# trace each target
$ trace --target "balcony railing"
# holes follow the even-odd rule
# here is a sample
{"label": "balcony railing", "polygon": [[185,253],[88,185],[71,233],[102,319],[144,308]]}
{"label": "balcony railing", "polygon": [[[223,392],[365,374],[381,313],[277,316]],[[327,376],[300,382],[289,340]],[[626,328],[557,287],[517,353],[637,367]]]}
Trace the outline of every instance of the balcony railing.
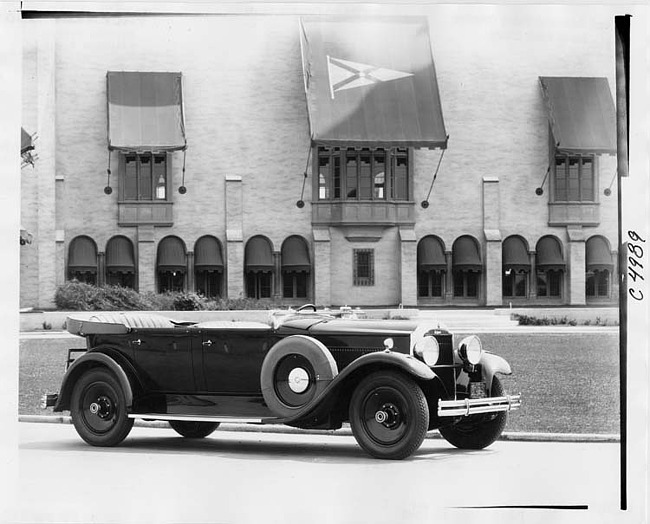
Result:
{"label": "balcony railing", "polygon": [[142,201],[140,202],[118,202],[118,225],[123,226],[153,225],[156,226],[173,226],[173,206],[172,202]]}
{"label": "balcony railing", "polygon": [[340,226],[349,225],[413,225],[415,221],[414,203],[409,201],[399,202],[371,201],[321,201],[312,203],[312,225],[336,225]]}
{"label": "balcony railing", "polygon": [[598,203],[581,203],[553,202],[549,204],[549,226],[565,226],[570,225],[597,226],[600,222],[600,211]]}

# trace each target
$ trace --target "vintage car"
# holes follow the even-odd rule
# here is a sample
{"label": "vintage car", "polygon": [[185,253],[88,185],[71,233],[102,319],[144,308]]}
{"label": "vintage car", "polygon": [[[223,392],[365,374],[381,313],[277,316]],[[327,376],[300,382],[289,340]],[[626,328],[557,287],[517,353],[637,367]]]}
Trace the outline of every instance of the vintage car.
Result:
{"label": "vintage car", "polygon": [[520,407],[520,395],[506,395],[497,374],[511,374],[510,365],[502,358],[484,350],[477,335],[465,337],[454,346],[451,333],[437,322],[412,320],[380,320],[358,319],[349,310],[333,314],[308,304],[298,309],[271,313],[268,323],[240,321],[175,322],[161,315],[137,312],[80,314],[67,317],[67,331],[86,338],[86,348],[69,350],[66,372],[59,393],[43,396],[42,406],[58,412],[69,410],[76,430],[85,441],[94,446],[115,446],[127,437],[136,419],[168,421],[171,427],[186,438],[205,438],[223,422],[267,424],[284,424],[299,428],[337,429],[348,421],[359,445],[374,458],[403,459],[418,450],[427,432],[436,428],[449,443],[464,449],[482,449],[496,440],[503,431],[509,411]]}

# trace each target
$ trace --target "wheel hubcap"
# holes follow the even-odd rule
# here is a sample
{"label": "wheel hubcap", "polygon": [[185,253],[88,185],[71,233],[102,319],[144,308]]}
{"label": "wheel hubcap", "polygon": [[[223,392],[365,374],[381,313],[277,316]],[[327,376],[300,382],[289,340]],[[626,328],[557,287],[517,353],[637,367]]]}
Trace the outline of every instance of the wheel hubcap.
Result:
{"label": "wheel hubcap", "polygon": [[381,410],[377,411],[375,414],[375,421],[380,424],[390,429],[396,427],[400,422],[400,414],[398,409],[394,404],[388,403],[383,405]]}
{"label": "wheel hubcap", "polygon": [[89,409],[90,413],[96,415],[102,419],[106,419],[111,417],[113,413],[113,405],[109,397],[104,396],[100,396],[96,401],[90,404]]}
{"label": "wheel hubcap", "polygon": [[309,375],[305,369],[301,368],[295,368],[288,374],[288,384],[291,390],[296,393],[302,393],[308,388],[309,384]]}
{"label": "wheel hubcap", "polygon": [[367,395],[362,404],[362,423],[369,437],[379,444],[388,446],[399,442],[407,432],[408,422],[407,401],[399,391],[391,387],[378,387]]}
{"label": "wheel hubcap", "polygon": [[117,401],[117,394],[108,384],[101,382],[96,382],[88,386],[85,390],[81,400],[82,412],[82,420],[88,429],[97,434],[101,434],[111,430],[117,422],[119,411],[119,405]]}

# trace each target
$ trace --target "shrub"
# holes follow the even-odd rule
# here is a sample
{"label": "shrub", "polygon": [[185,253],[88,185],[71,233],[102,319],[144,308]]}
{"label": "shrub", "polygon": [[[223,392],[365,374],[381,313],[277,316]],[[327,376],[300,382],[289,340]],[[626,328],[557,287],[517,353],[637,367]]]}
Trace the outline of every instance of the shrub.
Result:
{"label": "shrub", "polygon": [[203,304],[205,301],[205,299],[194,293],[190,293],[178,292],[173,298],[173,309],[177,311],[198,311],[204,309]]}
{"label": "shrub", "polygon": [[227,298],[211,299],[195,293],[185,292],[171,292],[161,293],[147,292],[139,293],[132,289],[119,286],[105,286],[99,287],[74,280],[65,283],[58,287],[55,293],[55,304],[59,310],[80,311],[112,311],[116,310],[165,311],[234,310],[276,309],[284,307],[280,301],[270,300],[262,301],[250,298]]}

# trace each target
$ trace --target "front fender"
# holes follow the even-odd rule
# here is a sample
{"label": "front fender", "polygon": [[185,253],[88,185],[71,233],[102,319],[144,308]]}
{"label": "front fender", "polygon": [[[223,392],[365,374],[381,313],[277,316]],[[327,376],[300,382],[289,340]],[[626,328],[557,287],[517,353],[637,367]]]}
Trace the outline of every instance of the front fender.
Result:
{"label": "front fender", "polygon": [[360,357],[344,368],[321,393],[299,411],[289,417],[272,419],[267,422],[275,423],[292,424],[311,415],[323,404],[336,394],[352,375],[359,373],[361,369],[372,367],[381,367],[387,369],[396,368],[419,380],[432,380],[438,377],[436,373],[424,363],[411,356],[386,350],[382,352],[375,352]]}
{"label": "front fender", "polygon": [[512,374],[511,368],[508,362],[503,358],[495,354],[484,352],[481,359],[481,364],[485,381],[486,389],[487,393],[491,391],[492,383],[494,377],[496,373],[508,375]]}
{"label": "front fender", "polygon": [[64,376],[56,405],[54,406],[53,411],[58,412],[69,409],[72,391],[76,382],[85,370],[95,367],[103,367],[108,369],[115,375],[121,386],[125,396],[127,412],[131,410],[133,402],[133,391],[127,375],[123,368],[112,358],[104,353],[92,352],[88,352],[74,360]]}

